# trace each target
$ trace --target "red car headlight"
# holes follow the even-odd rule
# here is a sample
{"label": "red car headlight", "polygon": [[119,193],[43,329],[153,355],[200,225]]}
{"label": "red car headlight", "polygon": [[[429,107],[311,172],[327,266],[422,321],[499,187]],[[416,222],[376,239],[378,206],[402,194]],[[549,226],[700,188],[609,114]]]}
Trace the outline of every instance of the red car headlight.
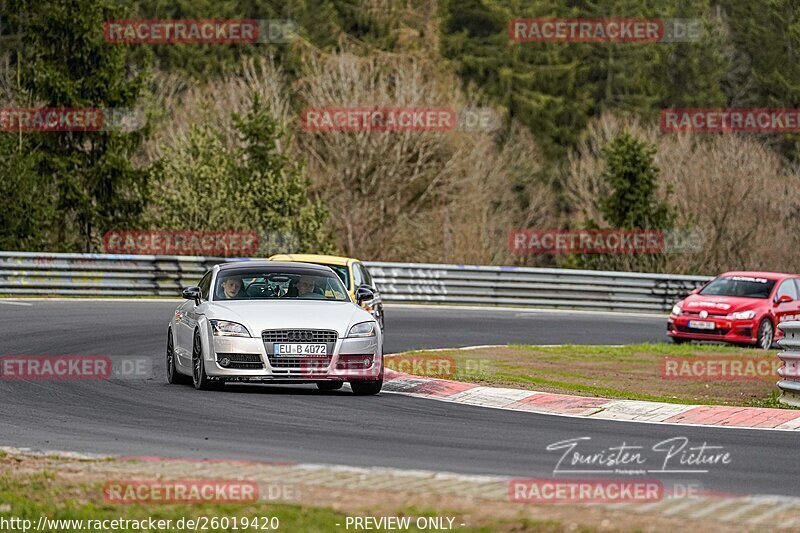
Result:
{"label": "red car headlight", "polygon": [[744,311],[731,313],[726,316],[727,319],[734,320],[747,320],[755,318],[756,314],[755,310],[747,310],[749,311]]}

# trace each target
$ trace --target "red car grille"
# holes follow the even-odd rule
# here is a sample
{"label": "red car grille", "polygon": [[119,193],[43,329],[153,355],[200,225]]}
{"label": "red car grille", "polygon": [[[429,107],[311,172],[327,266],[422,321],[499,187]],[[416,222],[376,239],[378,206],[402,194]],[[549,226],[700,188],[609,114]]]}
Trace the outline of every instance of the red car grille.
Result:
{"label": "red car grille", "polygon": [[[684,311],[681,316],[692,317],[692,318],[696,317],[700,318],[700,314],[701,313],[697,312]],[[725,313],[718,314],[714,313],[708,313],[708,317],[723,317],[727,315],[727,312]]]}
{"label": "red car grille", "polygon": [[712,330],[706,329],[691,328],[687,326],[676,325],[676,329],[680,332],[687,333],[701,334],[710,335],[718,335],[722,336],[727,335],[730,330],[729,328],[721,329],[723,328],[716,328]]}

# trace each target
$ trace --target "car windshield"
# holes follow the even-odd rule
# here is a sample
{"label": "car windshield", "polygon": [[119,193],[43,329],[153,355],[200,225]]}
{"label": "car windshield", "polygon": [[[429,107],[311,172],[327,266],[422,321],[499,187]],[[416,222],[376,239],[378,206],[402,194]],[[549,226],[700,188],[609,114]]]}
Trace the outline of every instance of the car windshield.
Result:
{"label": "car windshield", "polygon": [[699,294],[705,295],[728,296],[764,299],[768,298],[777,280],[756,277],[742,276],[723,276],[712,281],[701,290]]}
{"label": "car windshield", "polygon": [[284,271],[266,270],[262,271],[256,270],[242,271],[237,270],[230,272],[220,272],[217,278],[214,293],[214,300],[262,300],[266,299],[301,300],[350,301],[347,292],[339,278],[334,274],[313,270],[306,271],[290,270]]}

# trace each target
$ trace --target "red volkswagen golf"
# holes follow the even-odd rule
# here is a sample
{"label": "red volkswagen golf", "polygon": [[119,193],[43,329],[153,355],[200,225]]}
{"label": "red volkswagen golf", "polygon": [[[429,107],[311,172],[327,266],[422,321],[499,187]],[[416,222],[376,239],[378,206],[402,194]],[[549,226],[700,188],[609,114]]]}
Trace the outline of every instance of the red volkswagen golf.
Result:
{"label": "red volkswagen golf", "polygon": [[667,323],[667,332],[674,342],[679,343],[695,340],[705,340],[754,345],[768,350],[776,339],[782,335],[775,325],[785,320],[800,318],[800,276],[790,274],[762,272],[727,272],[713,279],[673,307]]}

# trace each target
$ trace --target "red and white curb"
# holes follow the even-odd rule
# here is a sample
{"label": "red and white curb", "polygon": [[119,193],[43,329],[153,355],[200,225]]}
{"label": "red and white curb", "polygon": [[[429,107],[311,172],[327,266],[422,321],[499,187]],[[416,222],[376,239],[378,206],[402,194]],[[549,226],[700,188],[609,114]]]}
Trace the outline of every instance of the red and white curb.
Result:
{"label": "red and white curb", "polygon": [[650,423],[770,430],[800,431],[800,410],[706,405],[688,405],[645,401],[619,400],[548,393],[517,389],[480,386],[475,384],[410,375],[386,369],[384,387],[385,392],[395,393],[468,405],[536,413],[597,419]]}

